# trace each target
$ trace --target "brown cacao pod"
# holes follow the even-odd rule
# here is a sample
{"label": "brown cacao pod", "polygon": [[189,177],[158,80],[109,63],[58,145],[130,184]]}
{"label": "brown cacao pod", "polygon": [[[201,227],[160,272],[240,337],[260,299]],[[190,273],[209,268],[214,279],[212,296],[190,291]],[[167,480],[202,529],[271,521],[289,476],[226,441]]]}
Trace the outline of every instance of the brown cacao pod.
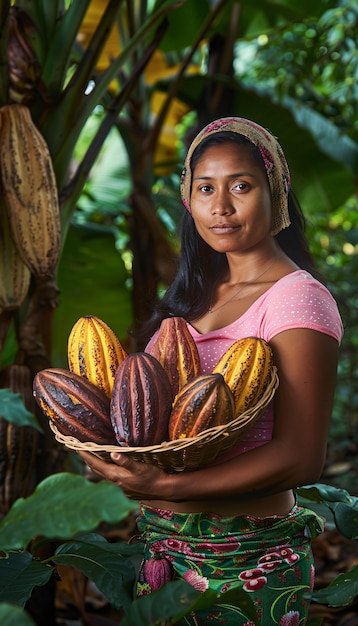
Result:
{"label": "brown cacao pod", "polygon": [[0,309],[10,311],[19,308],[25,299],[29,289],[31,275],[29,269],[20,256],[11,234],[9,221],[6,209],[2,197],[0,197]]}
{"label": "brown cacao pod", "polygon": [[168,438],[168,422],[172,404],[173,396],[169,378],[162,366],[153,356],[144,352],[136,352],[128,355],[118,367],[113,388],[110,413],[112,424],[118,443],[123,446],[151,446],[162,442]]}
{"label": "brown cacao pod", "polygon": [[186,321],[181,317],[171,317],[163,320],[159,329],[156,339],[146,351],[156,358],[167,372],[175,396],[182,387],[195,377],[199,375],[201,371],[201,367],[200,360],[196,344],[188,329]]}
{"label": "brown cacao pod", "polygon": [[72,436],[83,442],[92,442],[105,445],[111,445],[116,443],[115,437],[110,419],[110,401],[106,394],[85,378],[61,368],[47,368],[37,373],[34,379],[33,390],[35,399],[46,416],[52,420],[59,432],[66,436]]}
{"label": "brown cacao pod", "polygon": [[58,193],[56,179],[48,146],[32,119],[29,108],[22,104],[11,103],[0,107],[0,175],[4,202],[7,208],[12,236],[21,257],[32,273],[39,278],[52,277],[56,269],[61,249],[61,226]]}
{"label": "brown cacao pod", "polygon": [[152,557],[144,562],[143,572],[145,580],[149,585],[153,591],[159,590],[163,585],[172,580],[173,575],[173,571],[172,566],[169,560],[164,557],[158,558]]}
{"label": "brown cacao pod", "polygon": [[[3,418],[0,410],[0,517],[6,514],[11,506],[18,498],[30,495],[36,483],[36,456],[39,437],[39,433],[33,426],[19,426]],[[32,394],[32,377],[29,369],[26,365],[10,364],[2,370],[0,376],[0,386],[4,389],[10,389],[13,393],[21,395],[24,405],[29,412],[35,413],[35,404]]]}
{"label": "brown cacao pod", "polygon": [[232,393],[221,374],[202,374],[191,381],[178,393],[174,401],[169,421],[169,436],[170,440],[174,440],[189,437],[194,437],[203,431],[207,429],[228,423],[234,419],[234,399]]}
{"label": "brown cacao pod", "polygon": [[238,416],[258,403],[262,396],[270,380],[271,372],[273,364],[273,353],[268,343],[262,339],[254,337],[249,337],[238,340],[234,343],[221,358],[213,370],[213,373],[220,373],[224,378],[231,390],[235,400],[235,416]]}

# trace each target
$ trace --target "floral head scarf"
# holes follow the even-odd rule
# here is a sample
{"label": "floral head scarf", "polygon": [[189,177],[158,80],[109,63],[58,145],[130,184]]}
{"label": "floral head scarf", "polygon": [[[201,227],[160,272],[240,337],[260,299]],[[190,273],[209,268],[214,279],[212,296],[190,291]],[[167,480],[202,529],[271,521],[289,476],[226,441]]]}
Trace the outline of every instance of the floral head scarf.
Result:
{"label": "floral head scarf", "polygon": [[225,131],[230,131],[244,136],[259,149],[265,166],[272,197],[272,236],[290,225],[290,220],[288,210],[288,193],[290,189],[290,175],[288,166],[282,149],[276,138],[268,131],[251,120],[238,117],[228,117],[213,121],[200,131],[191,144],[186,157],[182,174],[180,187],[183,204],[187,210],[191,213],[190,205],[191,183],[192,174],[190,164],[194,150],[202,140],[215,133]]}

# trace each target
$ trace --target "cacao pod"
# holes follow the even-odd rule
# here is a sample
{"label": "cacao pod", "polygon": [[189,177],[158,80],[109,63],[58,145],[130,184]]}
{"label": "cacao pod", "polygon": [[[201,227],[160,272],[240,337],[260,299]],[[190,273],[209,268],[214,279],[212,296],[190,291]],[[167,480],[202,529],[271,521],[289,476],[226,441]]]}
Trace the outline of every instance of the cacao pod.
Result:
{"label": "cacao pod", "polygon": [[6,209],[0,196],[0,309],[9,311],[19,308],[26,297],[29,288],[31,275],[29,269],[23,261],[12,238],[10,230],[10,226]]}
{"label": "cacao pod", "polygon": [[60,215],[57,186],[51,158],[47,144],[32,119],[29,109],[24,105],[15,103],[2,106],[0,110],[0,174],[4,201],[7,209],[12,236],[21,257],[32,273],[39,278],[52,277],[56,268],[60,253],[61,235]]}
{"label": "cacao pod", "polygon": [[7,53],[9,84],[9,101],[25,104],[30,104],[36,99],[37,95],[39,79],[41,72],[40,64],[31,43],[33,33],[35,38],[38,36],[37,29],[28,12],[22,11],[17,7],[11,6],[9,12],[9,29],[7,47]]}
{"label": "cacao pod", "polygon": [[[16,500],[21,497],[27,497],[32,491],[36,483],[36,456],[39,438],[39,432],[32,426],[19,426],[3,418],[0,411],[0,516],[5,515]],[[12,364],[5,367],[0,373],[0,386],[4,389],[9,389],[15,394],[19,394],[22,398],[24,405],[28,411],[34,414],[36,406],[32,394],[32,377],[29,369],[26,365]]]}
{"label": "cacao pod", "polygon": [[159,590],[163,585],[172,580],[173,573],[172,566],[169,560],[164,557],[158,558],[152,557],[145,562],[143,568],[143,572],[145,580],[154,592],[155,591]]}
{"label": "cacao pod", "polygon": [[37,373],[34,379],[33,386],[34,397],[45,415],[52,420],[59,432],[66,436],[72,436],[82,442],[93,442],[98,444],[111,445],[116,443],[115,437],[110,419],[110,401],[106,394],[85,378],[61,368],[47,368]]}
{"label": "cacao pod", "polygon": [[232,393],[221,374],[201,374],[185,385],[177,395],[174,401],[169,421],[169,436],[170,440],[174,440],[189,437],[194,437],[203,431],[207,429],[228,423],[234,419],[234,399]]}
{"label": "cacao pod", "polygon": [[231,390],[235,400],[235,416],[238,416],[247,410],[256,405],[262,396],[270,380],[271,372],[273,364],[273,353],[268,343],[262,339],[254,337],[248,337],[236,341],[226,352],[221,358],[213,370],[213,373],[220,373],[224,378]]}
{"label": "cacao pod", "polygon": [[165,371],[158,361],[151,355],[144,352],[131,353],[118,367],[113,388],[110,411],[112,424],[118,443],[123,446],[151,446],[162,442],[168,438],[168,421],[172,405],[173,395],[169,379]]}
{"label": "cacao pod", "polygon": [[163,320],[160,327],[156,338],[153,343],[145,350],[159,361],[167,373],[172,386],[174,397],[182,387],[195,377],[199,375],[201,371],[201,367],[199,355],[196,344],[188,329],[186,321],[181,317],[170,317]]}
{"label": "cacao pod", "polygon": [[70,371],[88,379],[92,383],[105,392],[108,397],[111,397],[116,372],[119,365],[127,356],[127,354],[116,335],[110,327],[96,316],[88,315],[80,318],[73,327],[69,336],[68,343],[68,361]]}

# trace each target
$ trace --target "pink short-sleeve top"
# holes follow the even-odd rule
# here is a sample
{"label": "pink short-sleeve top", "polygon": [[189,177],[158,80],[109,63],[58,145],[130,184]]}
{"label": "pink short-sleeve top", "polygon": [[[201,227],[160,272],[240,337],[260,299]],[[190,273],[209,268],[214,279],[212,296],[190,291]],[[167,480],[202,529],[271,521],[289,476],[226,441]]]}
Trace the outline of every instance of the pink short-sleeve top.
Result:
{"label": "pink short-sleeve top", "polygon": [[[336,339],[340,344],[343,334],[343,327],[336,301],[326,287],[307,272],[302,270],[297,270],[283,277],[257,299],[241,317],[225,327],[203,334],[199,333],[194,327],[188,324],[188,328],[196,343],[199,353],[203,373],[210,373],[226,350],[238,339],[252,336],[259,337],[269,342],[275,335],[288,329],[303,328],[312,329],[326,334]],[[273,422],[273,404],[271,403],[264,413],[244,436],[240,443],[218,460],[222,461],[264,444],[272,438]],[[150,342],[154,340],[155,334]]]}

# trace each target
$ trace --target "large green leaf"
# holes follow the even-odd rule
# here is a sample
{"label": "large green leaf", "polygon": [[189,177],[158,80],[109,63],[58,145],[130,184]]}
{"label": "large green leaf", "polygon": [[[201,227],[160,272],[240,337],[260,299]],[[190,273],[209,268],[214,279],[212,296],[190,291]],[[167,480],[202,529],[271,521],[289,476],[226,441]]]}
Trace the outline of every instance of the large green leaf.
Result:
{"label": "large green leaf", "polygon": [[312,598],[318,602],[333,607],[339,607],[346,606],[351,603],[354,599],[358,597],[358,565],[356,565],[348,572],[340,575],[331,583],[325,588],[313,593]]}
{"label": "large green leaf", "polygon": [[283,105],[290,110],[298,126],[310,132],[322,152],[332,159],[338,162],[342,166],[348,169],[355,178],[358,176],[358,145],[354,140],[344,133],[336,126],[322,115],[311,108],[304,106],[291,98],[286,97],[283,101]]}
{"label": "large green leaf", "polygon": [[153,594],[139,598],[133,602],[128,613],[121,622],[121,626],[148,626],[161,623],[167,619],[170,623],[175,623],[182,617],[194,611],[222,604],[229,604],[235,606],[240,606],[240,612],[244,613],[253,624],[258,624],[255,607],[248,593],[238,587],[220,595],[212,589],[202,592],[195,589],[187,583],[182,581],[173,581],[165,585],[158,591]]}
{"label": "large green leaf", "polygon": [[347,490],[318,482],[317,484],[309,485],[297,488],[297,493],[302,496],[315,502],[326,503],[324,504],[341,502],[350,503],[354,503],[355,499],[355,496],[351,496]]}
{"label": "large green leaf", "polygon": [[82,571],[90,580],[94,581],[99,590],[106,596],[112,606],[118,609],[122,607],[127,613],[133,600],[136,571],[140,564],[143,554],[143,543],[133,543],[129,545],[124,543],[109,543],[103,536],[93,533],[80,537],[78,541],[64,544],[58,548],[52,560],[56,563],[75,567]]}
{"label": "large green leaf", "polygon": [[[195,39],[197,33],[211,11],[209,0],[202,0],[199,2],[192,2],[187,0],[184,4],[168,14],[167,20],[169,25],[165,35],[159,47],[164,51],[182,50],[186,47],[191,45]],[[159,1],[156,5],[160,5]]]}
{"label": "large green leaf", "polygon": [[124,519],[130,511],[136,508],[135,504],[127,499],[120,488],[111,483],[104,481],[95,484],[78,475],[67,473],[60,473],[49,476],[40,483],[32,494],[26,499],[21,498],[15,501],[9,512],[0,522],[0,549],[23,549],[33,537],[42,536],[46,538],[70,538],[78,532],[93,530],[102,521],[114,523]]}
{"label": "large green leaf", "polygon": [[8,602],[0,603],[0,622],[2,626],[35,626],[35,623],[29,615],[17,606],[13,605]]}
{"label": "large green leaf", "polygon": [[31,595],[32,591],[35,586],[41,586],[46,584],[50,578],[53,572],[53,568],[38,561],[34,560],[30,552],[14,552],[10,551],[5,557],[0,558],[0,602],[9,602],[17,605],[23,607]]}
{"label": "large green leaf", "polygon": [[59,265],[58,278],[58,283],[61,295],[61,304],[55,312],[54,334],[52,359],[55,366],[67,368],[67,341],[73,325],[83,315],[96,315],[110,326],[120,339],[125,341],[127,337],[127,329],[132,326],[131,292],[126,285],[128,275],[121,258],[115,247],[114,232],[103,229],[78,228],[72,227],[69,231]]}
{"label": "large green leaf", "polygon": [[358,539],[358,498],[355,499],[355,504],[338,503],[334,508],[334,515],[335,521],[337,528],[342,535],[351,539]]}
{"label": "large green leaf", "polygon": [[0,389],[0,416],[10,422],[18,426],[32,426],[41,432],[43,432],[41,427],[38,421],[34,415],[26,409],[22,396],[18,393],[14,393],[9,389]]}
{"label": "large green leaf", "polygon": [[328,485],[317,483],[317,484],[299,488],[296,490],[299,497],[303,499],[307,502],[312,502],[325,505],[332,514],[335,525],[340,533],[347,538],[354,539],[358,539],[358,497],[350,495],[345,489],[338,488]]}

